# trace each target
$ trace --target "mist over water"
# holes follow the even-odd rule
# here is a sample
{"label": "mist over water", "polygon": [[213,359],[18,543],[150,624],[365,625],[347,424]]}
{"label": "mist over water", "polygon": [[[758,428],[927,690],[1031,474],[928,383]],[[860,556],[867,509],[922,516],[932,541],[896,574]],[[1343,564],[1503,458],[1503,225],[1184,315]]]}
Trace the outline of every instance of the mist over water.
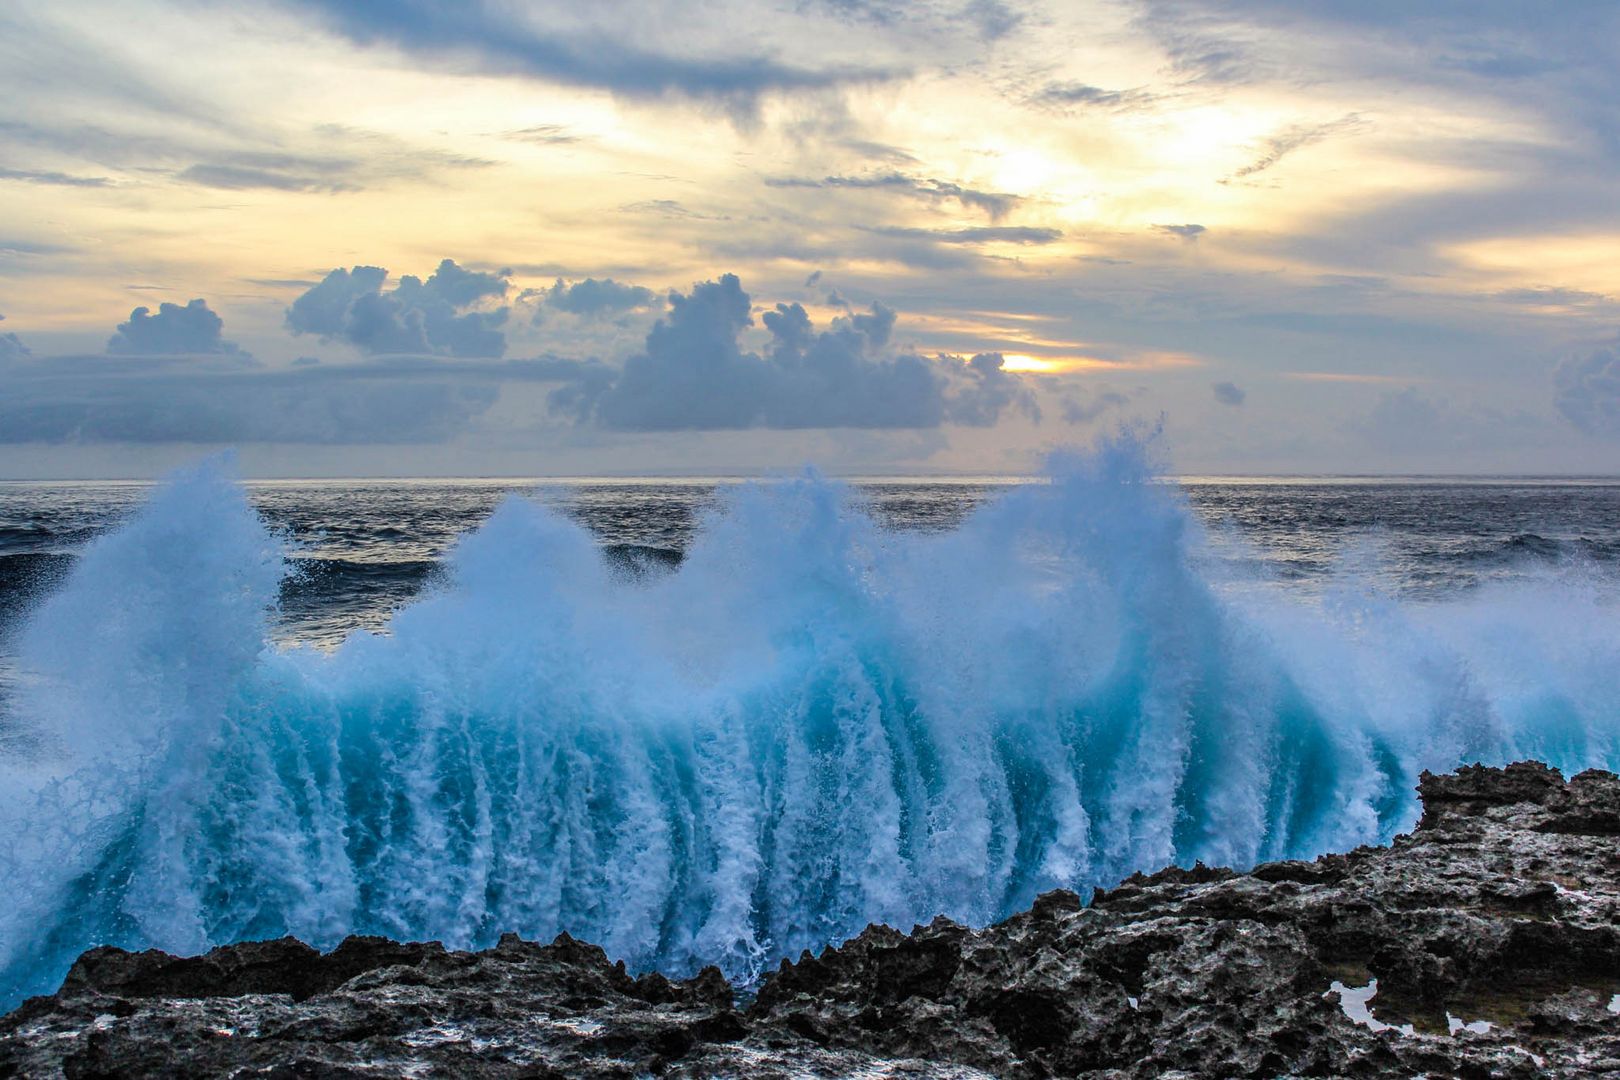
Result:
{"label": "mist over water", "polygon": [[1295,588],[1285,565],[1257,572],[1193,514],[1185,489],[1157,482],[1147,445],[1124,436],[1052,464],[1049,481],[995,490],[951,528],[901,531],[883,527],[858,491],[815,477],[721,490],[682,538],[684,560],[602,547],[600,536],[553,506],[512,496],[407,584],[425,588],[377,633],[355,632],[329,651],[277,641],[279,623],[304,586],[288,582],[290,549],[217,461],[178,476],[115,529],[93,539],[14,634],[18,669],[0,761],[0,1007],[54,988],[77,952],[99,942],[191,953],[222,942],[290,933],[327,948],[356,931],[477,947],[510,930],[544,940],[564,929],[639,967],[684,972],[711,961],[742,977],[881,921],[905,927],[939,913],[986,924],[1058,885],[1084,890],[1172,862],[1240,865],[1382,841],[1413,822],[1420,771],[1535,756],[1567,770],[1620,766],[1620,618],[1613,565],[1580,550],[1529,571],[1418,599],[1384,587],[1377,544],[1332,554],[1334,568]]}

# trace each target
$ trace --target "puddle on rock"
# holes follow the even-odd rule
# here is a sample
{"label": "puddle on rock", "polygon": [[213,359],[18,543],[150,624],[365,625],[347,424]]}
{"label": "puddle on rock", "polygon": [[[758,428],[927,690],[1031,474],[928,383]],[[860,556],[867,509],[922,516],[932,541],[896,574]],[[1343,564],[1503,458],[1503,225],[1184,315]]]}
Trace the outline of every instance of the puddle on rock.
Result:
{"label": "puddle on rock", "polygon": [[1449,1034],[1455,1035],[1462,1030],[1478,1034],[1488,1034],[1493,1026],[1489,1020],[1464,1021],[1447,1010],[1446,1017]]}
{"label": "puddle on rock", "polygon": [[1364,987],[1348,987],[1341,981],[1335,980],[1331,983],[1328,994],[1337,993],[1340,1005],[1347,1017],[1353,1022],[1377,1032],[1393,1029],[1409,1037],[1416,1032],[1412,1024],[1391,1025],[1378,1020],[1371,1012],[1370,1002],[1377,992],[1377,979],[1372,977]]}

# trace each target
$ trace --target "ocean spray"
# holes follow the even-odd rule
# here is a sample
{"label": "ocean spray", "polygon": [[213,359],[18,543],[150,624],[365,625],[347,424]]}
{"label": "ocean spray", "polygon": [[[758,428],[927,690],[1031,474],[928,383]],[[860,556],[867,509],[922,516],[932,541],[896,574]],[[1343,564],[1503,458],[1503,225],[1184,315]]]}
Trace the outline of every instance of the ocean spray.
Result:
{"label": "ocean spray", "polygon": [[1046,481],[1007,489],[948,533],[891,532],[876,526],[851,490],[815,476],[738,488],[706,519],[684,561],[669,573],[626,575],[579,525],[537,502],[511,497],[450,553],[442,580],[396,614],[385,634],[356,633],[332,653],[270,645],[269,626],[286,554],[219,461],[179,474],[121,528],[94,541],[18,636],[24,681],[13,712],[29,734],[0,760],[0,1007],[54,987],[77,952],[100,942],[192,953],[218,943],[292,933],[323,948],[354,932],[486,946],[505,930],[544,940],[564,929],[639,967],[685,972],[710,961],[747,980],[778,958],[845,938],[873,920],[906,927],[941,912],[971,923],[993,922],[1055,885],[1085,890],[1172,862],[1238,865],[1383,841],[1413,822],[1420,771],[1533,756],[1569,770],[1620,763],[1620,623],[1610,583],[1578,568],[1420,603],[1382,596],[1348,565],[1326,597],[1303,599],[1282,586],[1225,581],[1179,488],[1157,481],[1148,444],[1127,434],[1054,461]]}

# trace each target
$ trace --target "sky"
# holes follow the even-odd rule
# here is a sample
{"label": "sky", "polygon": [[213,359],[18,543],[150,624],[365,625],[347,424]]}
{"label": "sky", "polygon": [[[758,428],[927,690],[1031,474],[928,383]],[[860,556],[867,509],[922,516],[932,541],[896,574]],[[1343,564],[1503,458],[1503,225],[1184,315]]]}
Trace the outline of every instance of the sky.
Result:
{"label": "sky", "polygon": [[812,464],[840,474],[1025,474],[1047,453],[1126,425],[1161,425],[1172,466],[1183,474],[1620,473],[1620,65],[1620,5],[1593,2],[1240,0],[827,0],[547,3],[500,0],[263,0],[252,7],[165,0],[9,0],[0,19],[0,478],[147,477],[226,446],[257,476],[750,474]]}

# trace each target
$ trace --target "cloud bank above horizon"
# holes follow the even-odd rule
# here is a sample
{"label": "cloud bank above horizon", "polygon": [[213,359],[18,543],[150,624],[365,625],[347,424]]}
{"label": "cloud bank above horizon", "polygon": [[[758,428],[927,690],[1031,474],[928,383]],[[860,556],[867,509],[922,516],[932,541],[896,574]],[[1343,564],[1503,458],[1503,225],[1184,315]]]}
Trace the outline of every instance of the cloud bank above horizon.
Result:
{"label": "cloud bank above horizon", "polygon": [[1063,5],[1009,0],[799,0],[783,7],[729,0],[680,13],[640,0],[582,9],[489,0],[272,0],[251,20],[170,0],[19,1],[0,17],[0,442],[9,476],[146,474],[211,445],[241,445],[249,472],[302,474],[754,471],[815,458],[840,471],[1025,472],[1046,450],[1123,419],[1165,417],[1178,468],[1206,472],[1620,472],[1620,283],[1611,253],[1620,230],[1620,142],[1612,123],[1620,80],[1603,44],[1620,34],[1620,9],[1580,0],[1543,12],[1504,2],[1352,5],[1274,0],[1131,0]]}

